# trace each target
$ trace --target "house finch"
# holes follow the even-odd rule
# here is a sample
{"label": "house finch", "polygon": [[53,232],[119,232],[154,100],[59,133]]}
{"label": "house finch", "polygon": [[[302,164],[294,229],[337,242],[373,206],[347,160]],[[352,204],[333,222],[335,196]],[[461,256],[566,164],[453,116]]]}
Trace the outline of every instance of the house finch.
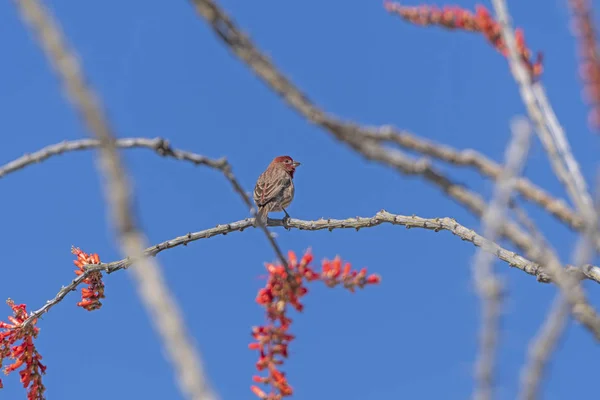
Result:
{"label": "house finch", "polygon": [[290,216],[284,208],[288,207],[293,199],[295,191],[293,181],[295,170],[301,163],[293,160],[290,156],[280,156],[273,159],[265,171],[259,177],[254,189],[254,201],[258,208],[257,218],[266,226],[269,212],[284,211],[287,218]]}

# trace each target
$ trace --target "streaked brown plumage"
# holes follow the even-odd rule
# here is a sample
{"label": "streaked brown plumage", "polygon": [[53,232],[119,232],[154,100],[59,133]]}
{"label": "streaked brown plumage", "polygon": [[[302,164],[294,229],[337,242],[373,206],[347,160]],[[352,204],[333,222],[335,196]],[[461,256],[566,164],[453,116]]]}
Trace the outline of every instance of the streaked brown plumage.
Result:
{"label": "streaked brown plumage", "polygon": [[258,208],[258,212],[257,217],[266,225],[268,218],[268,213],[273,212],[284,211],[287,218],[289,215],[285,209],[289,206],[293,199],[295,191],[293,181],[295,170],[301,163],[294,161],[290,156],[280,156],[273,159],[265,171],[259,176],[254,189],[254,201]]}

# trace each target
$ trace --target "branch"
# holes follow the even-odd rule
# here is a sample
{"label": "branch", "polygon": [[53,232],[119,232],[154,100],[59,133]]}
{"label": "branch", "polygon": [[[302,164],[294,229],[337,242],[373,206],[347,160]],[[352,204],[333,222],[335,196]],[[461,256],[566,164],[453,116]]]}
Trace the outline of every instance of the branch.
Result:
{"label": "branch", "polygon": [[[473,149],[458,150],[446,145],[433,142],[419,137],[413,134],[399,130],[389,125],[378,127],[366,127],[362,129],[364,136],[380,142],[391,142],[404,148],[424,154],[454,165],[472,167],[484,176],[494,180],[498,180],[502,171],[502,166]],[[582,230],[584,225],[582,218],[573,211],[563,200],[554,197],[525,177],[520,177],[516,183],[515,190],[524,198],[536,204],[561,221],[576,230]]]}
{"label": "branch", "polygon": [[[267,225],[273,227],[283,227],[309,231],[343,229],[356,229],[369,228],[386,223],[403,226],[407,228],[421,228],[437,232],[441,230],[447,230],[464,240],[491,253],[511,266],[521,270],[528,274],[536,277],[539,282],[548,283],[553,280],[538,263],[533,262],[486,239],[450,218],[442,218],[426,219],[415,216],[396,215],[383,210],[372,217],[358,217],[341,220],[333,219],[322,219],[310,221],[296,219],[282,220],[269,218]],[[163,251],[199,240],[206,239],[219,235],[226,235],[233,232],[241,232],[248,228],[254,228],[254,218],[247,218],[200,231],[183,235],[147,248],[143,254],[147,257],[153,257]],[[79,276],[66,286],[63,286],[54,298],[46,302],[44,306],[33,312],[24,324],[40,317],[61,301],[70,292],[75,290],[90,273],[97,271],[104,271],[108,273],[112,273],[129,267],[132,263],[128,257],[114,262],[87,266],[85,273]],[[600,267],[589,265],[579,267],[571,266],[566,271],[580,279],[588,279],[600,283]]]}
{"label": "branch", "polygon": [[[160,138],[124,138],[115,140],[115,146],[121,148],[144,148],[155,151],[158,155],[170,157],[180,160],[188,161],[196,165],[202,165],[223,171],[228,167],[227,160],[223,158],[217,159],[211,159],[201,155],[172,148],[167,140]],[[95,139],[79,139],[81,140],[66,141],[45,147],[33,153],[24,155],[0,167],[0,179],[4,177],[10,173],[15,172],[33,164],[39,163],[53,156],[60,155],[69,152],[86,150],[100,147],[100,141]]]}
{"label": "branch", "polygon": [[131,270],[137,282],[138,292],[158,331],[161,335],[165,347],[177,372],[178,383],[182,392],[190,399],[199,400],[214,398],[204,375],[200,357],[186,331],[186,327],[177,304],[164,281],[158,263],[144,256],[144,251],[146,240],[142,232],[138,230],[133,219],[130,184],[124,167],[117,151],[115,136],[92,89],[86,84],[83,71],[77,60],[75,53],[67,44],[56,21],[38,0],[16,0],[24,19],[29,23],[46,55],[58,74],[71,101],[91,132],[99,140],[99,169],[105,177],[104,191],[112,215],[113,223],[117,230],[122,253],[141,265]]}

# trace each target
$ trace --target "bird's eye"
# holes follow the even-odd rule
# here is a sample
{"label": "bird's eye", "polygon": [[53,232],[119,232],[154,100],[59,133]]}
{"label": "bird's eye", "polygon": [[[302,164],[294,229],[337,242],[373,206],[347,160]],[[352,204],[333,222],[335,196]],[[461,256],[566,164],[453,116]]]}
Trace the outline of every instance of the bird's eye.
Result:
{"label": "bird's eye", "polygon": [[291,163],[291,161],[292,160],[288,159],[286,161],[287,164]]}

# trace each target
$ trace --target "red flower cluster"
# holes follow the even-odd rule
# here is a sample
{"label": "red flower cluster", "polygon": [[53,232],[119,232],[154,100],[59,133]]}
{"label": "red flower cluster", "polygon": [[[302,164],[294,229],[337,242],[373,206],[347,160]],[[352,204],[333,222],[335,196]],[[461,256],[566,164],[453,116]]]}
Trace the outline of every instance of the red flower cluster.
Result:
{"label": "red flower cluster", "polygon": [[[458,29],[482,33],[486,38],[503,56],[507,57],[508,50],[502,37],[500,24],[492,18],[488,10],[483,5],[477,5],[475,14],[456,6],[447,6],[442,9],[432,6],[424,6],[410,7],[385,0],[384,5],[387,11],[393,13],[414,24],[423,25],[438,25],[450,29]],[[515,32],[517,48],[522,60],[527,67],[533,80],[538,79],[543,70],[541,53],[537,53],[536,62],[532,61],[530,52],[525,43],[524,34],[521,29],[516,29]]]}
{"label": "red flower cluster", "polygon": [[[104,284],[102,280],[102,273],[99,271],[95,271],[88,275],[83,281],[85,283],[89,286],[81,289],[82,301],[77,303],[77,305],[89,311],[92,311],[98,309],[102,306],[100,299],[105,298],[104,293]],[[88,254],[82,251],[78,248],[72,247],[71,252],[77,256],[77,259],[73,262],[79,269],[74,271],[77,276],[82,275],[85,271],[84,265],[95,264],[100,264],[100,260],[98,254]]]}
{"label": "red flower cluster", "polygon": [[573,27],[579,40],[579,55],[581,59],[580,71],[580,75],[584,85],[584,95],[586,99],[591,105],[592,109],[589,116],[589,124],[594,128],[600,130],[600,52],[593,23],[593,18],[589,2],[585,0],[571,0],[570,3],[573,14]]}
{"label": "red flower cluster", "polygon": [[289,277],[284,266],[280,265],[266,264],[269,274],[266,286],[259,291],[256,302],[265,308],[268,321],[267,325],[253,328],[252,335],[255,341],[250,344],[249,348],[261,352],[256,367],[259,371],[267,370],[267,376],[253,376],[254,382],[270,385],[272,389],[268,394],[257,386],[251,386],[251,390],[262,400],[279,400],[287,396],[291,396],[293,391],[286,378],[284,373],[279,370],[279,366],[283,364],[282,358],[287,358],[289,344],[295,337],[289,333],[289,328],[292,321],[287,315],[288,305],[301,312],[304,308],[299,299],[309,292],[303,283],[320,280],[330,287],[342,285],[353,293],[356,287],[363,288],[366,284],[378,284],[381,280],[379,276],[374,274],[367,276],[367,271],[365,267],[360,272],[353,270],[348,262],[342,266],[342,260],[338,256],[332,261],[323,260],[321,273],[315,272],[310,265],[313,258],[311,252],[306,252],[299,263],[294,252],[290,251],[288,255],[288,265]]}
{"label": "red flower cluster", "polygon": [[[25,304],[15,304],[11,299],[7,299],[7,303],[12,309],[14,316],[8,316],[9,323],[0,321],[0,341],[0,368],[6,357],[15,361],[4,369],[6,375],[16,370],[25,365],[25,368],[19,372],[23,386],[27,391],[27,400],[45,400],[44,396],[45,388],[42,382],[41,374],[45,374],[46,368],[41,362],[42,357],[38,352],[33,342],[39,332],[39,328],[34,326],[37,320],[32,321],[32,323],[25,328],[20,327],[28,317]],[[2,383],[0,380],[0,388],[2,388]]]}

